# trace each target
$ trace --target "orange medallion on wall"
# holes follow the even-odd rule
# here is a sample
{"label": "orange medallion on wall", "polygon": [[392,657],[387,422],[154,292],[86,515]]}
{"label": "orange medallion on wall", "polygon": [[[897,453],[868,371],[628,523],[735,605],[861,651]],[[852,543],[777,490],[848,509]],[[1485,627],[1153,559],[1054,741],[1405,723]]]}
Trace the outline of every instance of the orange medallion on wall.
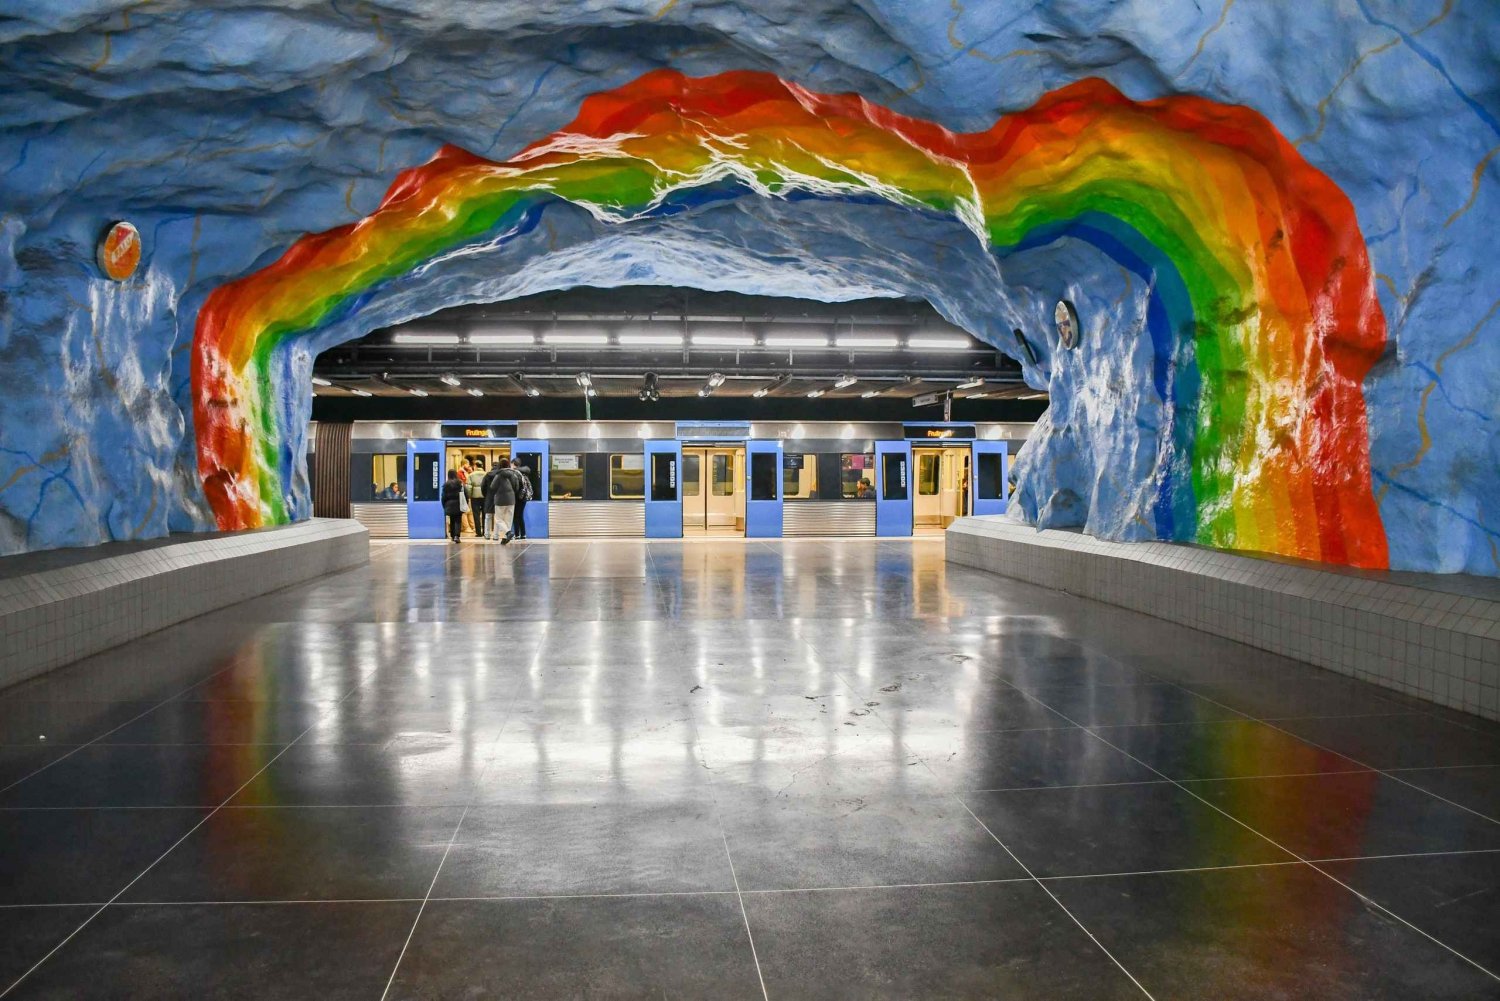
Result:
{"label": "orange medallion on wall", "polygon": [[117,281],[124,281],[133,276],[140,263],[142,247],[139,232],[130,222],[119,221],[112,224],[99,245],[97,252],[99,266],[106,276]]}

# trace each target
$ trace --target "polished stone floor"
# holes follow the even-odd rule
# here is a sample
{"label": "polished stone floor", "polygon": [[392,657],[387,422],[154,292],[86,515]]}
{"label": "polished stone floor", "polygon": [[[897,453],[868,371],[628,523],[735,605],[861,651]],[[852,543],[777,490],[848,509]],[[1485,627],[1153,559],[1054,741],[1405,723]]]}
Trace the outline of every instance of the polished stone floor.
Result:
{"label": "polished stone floor", "polygon": [[1147,618],[944,563],[941,540],[375,545],[371,565],[193,621],[0,693],[0,988],[15,998],[1149,998],[1474,999],[1500,994],[1500,727]]}

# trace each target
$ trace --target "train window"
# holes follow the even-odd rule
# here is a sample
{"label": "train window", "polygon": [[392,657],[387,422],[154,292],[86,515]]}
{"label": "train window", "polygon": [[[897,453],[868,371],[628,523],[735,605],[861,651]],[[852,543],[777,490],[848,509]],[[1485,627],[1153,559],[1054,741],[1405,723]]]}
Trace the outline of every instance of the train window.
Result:
{"label": "train window", "polygon": [[815,499],[817,495],[817,456],[813,454],[788,453],[783,456],[783,499],[788,500]]}
{"label": "train window", "polygon": [[610,459],[610,498],[615,499],[645,499],[645,470],[644,455],[638,454],[611,454]]}
{"label": "train window", "polygon": [[678,479],[677,475],[678,457],[674,452],[656,452],[652,456],[651,500],[656,501],[678,501]]}
{"label": "train window", "polygon": [[525,471],[524,475],[530,480],[532,489],[532,496],[537,498],[541,497],[542,473],[542,457],[540,453],[532,452],[523,452],[513,455],[513,463]]}
{"label": "train window", "polygon": [[753,453],[750,458],[750,500],[775,500],[777,496],[776,471],[777,461],[775,453]]}
{"label": "train window", "polygon": [[918,453],[916,457],[918,462],[918,494],[922,496],[933,496],[939,493],[940,456],[936,453]]}
{"label": "train window", "polygon": [[370,475],[371,499],[375,501],[406,501],[406,474],[407,460],[404,452],[394,454],[376,454],[371,457],[371,471]]}
{"label": "train window", "polygon": [[701,495],[701,457],[696,454],[683,454],[682,490],[685,497],[696,497]]}
{"label": "train window", "polygon": [[888,452],[883,457],[882,482],[882,495],[885,500],[907,500],[909,495],[907,455],[896,452]]}
{"label": "train window", "polygon": [[414,500],[420,502],[439,500],[439,471],[441,466],[439,453],[414,453],[413,480]]}
{"label": "train window", "polygon": [[735,464],[733,455],[725,453],[717,453],[712,455],[711,471],[712,475],[711,484],[711,491],[713,496],[732,496],[735,492]]}
{"label": "train window", "polygon": [[550,461],[549,490],[549,500],[567,500],[582,499],[584,495],[584,470],[583,455],[578,453],[552,453]]}
{"label": "train window", "polygon": [[851,499],[873,500],[875,496],[874,482],[875,468],[875,457],[872,453],[854,454],[841,454],[841,493],[844,498]]}
{"label": "train window", "polygon": [[977,477],[976,490],[978,499],[995,500],[1004,498],[1002,467],[1002,456],[997,453],[981,453],[977,460]]}

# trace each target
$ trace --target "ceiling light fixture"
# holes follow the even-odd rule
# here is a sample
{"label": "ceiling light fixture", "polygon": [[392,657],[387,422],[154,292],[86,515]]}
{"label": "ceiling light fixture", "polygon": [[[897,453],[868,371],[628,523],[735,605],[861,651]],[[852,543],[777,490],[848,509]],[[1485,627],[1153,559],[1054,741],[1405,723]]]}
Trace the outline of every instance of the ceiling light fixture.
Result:
{"label": "ceiling light fixture", "polygon": [[534,346],[536,342],[535,335],[528,333],[512,333],[485,332],[481,333],[470,333],[467,340],[471,346]]}
{"label": "ceiling light fixture", "polygon": [[768,335],[765,339],[765,346],[772,348],[807,348],[812,349],[827,348],[829,343],[827,337],[800,335]]}
{"label": "ceiling light fixture", "polygon": [[394,335],[394,343],[405,345],[439,345],[456,346],[461,342],[457,334],[405,332]]}
{"label": "ceiling light fixture", "polygon": [[908,351],[949,351],[968,350],[971,345],[969,338],[958,336],[913,336],[908,339],[906,347]]}
{"label": "ceiling light fixture", "polygon": [[311,381],[315,386],[328,387],[333,385],[330,380],[317,376],[313,376]]}
{"label": "ceiling light fixture", "polygon": [[809,399],[815,399],[820,398],[826,394],[826,390],[818,389],[809,392],[806,394]]}
{"label": "ceiling light fixture", "polygon": [[576,376],[576,381],[579,386],[587,389],[592,386],[592,379],[588,372],[582,372]]}
{"label": "ceiling light fixture", "polygon": [[763,398],[771,393],[781,389],[791,382],[792,378],[791,373],[783,373],[770,383],[761,387],[752,393],[753,398]]}
{"label": "ceiling light fixture", "polygon": [[888,335],[851,335],[836,338],[836,346],[841,349],[884,349],[889,350],[899,347],[899,341],[897,337]]}
{"label": "ceiling light fixture", "polygon": [[543,335],[543,342],[550,346],[601,346],[608,344],[608,336],[604,334],[572,333],[554,333]]}
{"label": "ceiling light fixture", "polygon": [[484,391],[476,387],[472,387],[467,390],[469,395],[476,397],[480,397],[484,396]]}
{"label": "ceiling light fixture", "polygon": [[712,388],[716,389],[723,385],[727,378],[722,373],[714,372],[709,376],[708,385]]}
{"label": "ceiling light fixture", "polygon": [[637,396],[643,402],[657,402],[660,398],[657,373],[647,372],[644,376],[643,385]]}
{"label": "ceiling light fixture", "polygon": [[441,382],[451,387],[460,387],[461,381],[457,376],[452,373],[445,373],[440,379]]}
{"label": "ceiling light fixture", "polygon": [[366,390],[358,388],[351,388],[349,391],[354,395],[361,397],[372,397],[374,394]]}
{"label": "ceiling light fixture", "polygon": [[960,391],[964,390],[980,388],[984,385],[984,379],[980,378],[974,378],[958,384],[955,388]]}
{"label": "ceiling light fixture", "polygon": [[630,347],[660,346],[665,347],[682,347],[683,339],[681,335],[666,333],[650,333],[648,334],[622,334],[618,336],[618,341],[621,346]]}
{"label": "ceiling light fixture", "polygon": [[417,387],[413,387],[408,390],[411,395],[419,397],[428,397],[429,393],[425,390]]}
{"label": "ceiling light fixture", "polygon": [[694,334],[691,341],[693,347],[721,347],[746,348],[755,346],[755,338],[746,335],[710,334]]}
{"label": "ceiling light fixture", "polygon": [[533,384],[520,372],[516,372],[508,375],[512,382],[522,391],[524,395],[531,398],[535,398],[541,396],[541,391]]}
{"label": "ceiling light fixture", "polygon": [[858,379],[851,375],[844,375],[837,380],[833,385],[833,389],[844,389],[857,383]]}
{"label": "ceiling light fixture", "polygon": [[876,397],[880,395],[882,391],[878,389],[871,389],[873,390],[868,390],[861,394],[861,399],[868,399]]}

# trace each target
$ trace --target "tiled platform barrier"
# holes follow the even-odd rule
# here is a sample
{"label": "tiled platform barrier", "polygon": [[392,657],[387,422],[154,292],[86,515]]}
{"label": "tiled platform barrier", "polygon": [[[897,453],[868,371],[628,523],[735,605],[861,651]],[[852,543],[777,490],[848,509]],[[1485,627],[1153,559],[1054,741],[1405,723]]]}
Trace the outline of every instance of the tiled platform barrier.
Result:
{"label": "tiled platform barrier", "polygon": [[353,520],[315,519],[294,525],[239,533],[176,537],[142,544],[113,544],[86,550],[59,550],[0,559],[0,687],[11,685],[59,666],[210,611],[323,575],[369,562],[369,532]]}
{"label": "tiled platform barrier", "polygon": [[1155,616],[1490,719],[1500,719],[1500,581],[1471,577],[1333,569],[1295,561],[1245,556],[1191,546],[1157,543],[1114,544],[1073,531],[1039,531],[999,516],[959,519],[946,532],[947,560]]}

